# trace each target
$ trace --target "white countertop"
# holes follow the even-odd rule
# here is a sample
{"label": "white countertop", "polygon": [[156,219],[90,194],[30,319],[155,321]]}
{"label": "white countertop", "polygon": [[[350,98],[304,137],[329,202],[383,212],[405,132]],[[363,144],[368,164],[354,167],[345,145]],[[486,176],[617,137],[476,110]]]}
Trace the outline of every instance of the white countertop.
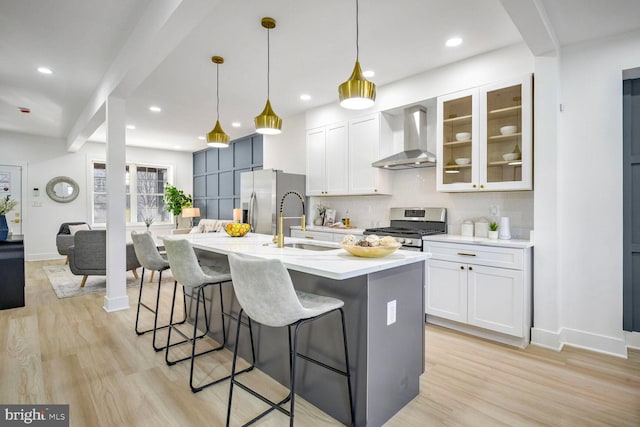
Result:
{"label": "white countertop", "polygon": [[[338,243],[328,242],[313,242],[312,244],[334,247],[335,249],[324,251],[317,251],[285,247],[279,249],[272,241],[272,236],[250,233],[243,237],[230,237],[225,232],[215,233],[189,234],[165,236],[160,238],[179,238],[189,240],[195,248],[206,250],[222,254],[239,253],[261,258],[280,259],[287,268],[293,270],[338,280],[342,280],[413,263],[426,260],[430,255],[422,252],[399,250],[385,257],[379,258],[367,258],[357,257],[352,255],[340,247]],[[296,242],[310,244],[310,242],[304,239],[285,237],[285,244]]]}
{"label": "white countertop", "polygon": [[490,246],[512,248],[526,249],[534,246],[534,243],[528,240],[515,239],[501,240],[491,240],[487,238],[466,236],[450,234],[443,234],[439,235],[423,236],[423,241],[445,242],[450,243],[457,243]]}
{"label": "white countertop", "polygon": [[[339,228],[320,226],[306,226],[306,231],[314,231],[335,233],[346,234],[355,234],[362,235],[366,229],[362,228]],[[291,226],[290,228],[293,230],[301,230],[301,226]]]}

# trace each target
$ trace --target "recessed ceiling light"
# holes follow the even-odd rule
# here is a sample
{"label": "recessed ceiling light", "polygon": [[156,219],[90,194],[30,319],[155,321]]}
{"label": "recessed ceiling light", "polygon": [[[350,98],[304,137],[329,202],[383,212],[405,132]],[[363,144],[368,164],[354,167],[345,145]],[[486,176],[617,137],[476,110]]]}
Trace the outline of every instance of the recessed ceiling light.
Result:
{"label": "recessed ceiling light", "polygon": [[150,111],[155,112],[160,112],[162,111],[160,107],[154,106],[150,106],[149,109]]}
{"label": "recessed ceiling light", "polygon": [[458,37],[452,37],[446,41],[446,46],[451,47],[455,47],[461,45],[463,41],[462,38]]}
{"label": "recessed ceiling light", "polygon": [[198,136],[198,140],[205,140],[205,137],[203,136]]}
{"label": "recessed ceiling light", "polygon": [[370,78],[375,76],[375,72],[372,70],[367,70],[363,72],[363,76],[367,78]]}
{"label": "recessed ceiling light", "polygon": [[179,145],[174,145],[173,148],[175,149],[179,149],[182,147]]}
{"label": "recessed ceiling light", "polygon": [[133,130],[134,130],[137,128],[133,125],[126,125],[126,129]]}
{"label": "recessed ceiling light", "polygon": [[300,97],[301,100],[306,101],[310,100],[311,98],[312,97],[308,94],[301,94]]}
{"label": "recessed ceiling light", "polygon": [[240,127],[241,125],[241,123],[239,122],[233,122],[231,123],[232,127]]}
{"label": "recessed ceiling light", "polygon": [[39,67],[38,66],[37,71],[43,74],[52,74],[52,70],[47,67]]}

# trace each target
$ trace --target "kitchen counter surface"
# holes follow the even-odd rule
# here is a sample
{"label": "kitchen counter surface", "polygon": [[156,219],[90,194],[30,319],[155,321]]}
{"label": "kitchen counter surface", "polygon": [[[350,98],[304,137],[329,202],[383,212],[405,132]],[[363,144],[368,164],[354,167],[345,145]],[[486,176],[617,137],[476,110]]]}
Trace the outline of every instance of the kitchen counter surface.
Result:
{"label": "kitchen counter surface", "polygon": [[487,238],[463,236],[451,234],[444,234],[442,235],[432,235],[423,237],[423,241],[443,242],[452,243],[457,243],[478,245],[500,247],[525,249],[535,246],[532,241],[518,239],[500,240],[491,240]]}
{"label": "kitchen counter surface", "polygon": [[[335,227],[315,226],[307,226],[305,231],[314,231],[336,233],[345,234],[358,234],[360,235],[364,233],[365,229],[363,228],[339,228]],[[301,230],[301,226],[292,226],[291,229],[294,230]]]}
{"label": "kitchen counter surface", "polygon": [[222,254],[239,253],[263,258],[280,259],[288,269],[338,280],[342,280],[364,275],[426,260],[430,255],[422,252],[399,250],[385,257],[379,258],[365,258],[353,256],[340,247],[338,243],[328,242],[310,242],[304,239],[285,237],[285,243],[301,243],[332,247],[336,249],[320,251],[287,247],[278,249],[272,241],[272,236],[250,233],[243,237],[231,237],[222,232],[218,233],[191,234],[168,236],[161,237],[180,238],[187,239],[192,243],[193,247]]}

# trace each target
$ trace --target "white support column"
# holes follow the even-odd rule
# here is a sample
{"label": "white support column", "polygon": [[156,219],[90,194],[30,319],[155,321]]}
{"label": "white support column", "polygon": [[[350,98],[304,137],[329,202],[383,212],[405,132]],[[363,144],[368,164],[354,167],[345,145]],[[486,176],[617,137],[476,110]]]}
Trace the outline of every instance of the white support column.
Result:
{"label": "white support column", "polygon": [[125,137],[126,116],[125,111],[125,100],[111,96],[108,96],[106,105],[106,121],[107,151],[106,155],[107,171],[106,187],[107,191],[107,218],[106,249],[107,257],[106,261],[107,273],[106,295],[104,301],[104,309],[108,312],[121,310],[129,308],[129,301],[126,289],[126,237],[125,168],[126,164]]}

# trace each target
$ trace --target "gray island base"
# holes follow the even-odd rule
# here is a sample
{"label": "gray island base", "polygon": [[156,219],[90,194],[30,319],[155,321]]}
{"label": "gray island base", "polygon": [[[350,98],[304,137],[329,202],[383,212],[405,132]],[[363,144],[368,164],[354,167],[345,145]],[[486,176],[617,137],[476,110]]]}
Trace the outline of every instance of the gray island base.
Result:
{"label": "gray island base", "polygon": [[[278,249],[275,256],[273,250],[248,249],[247,242],[243,242],[242,250],[230,248],[218,235],[218,239],[191,239],[194,246],[202,256],[237,252],[259,257],[280,258],[288,269],[296,289],[339,298],[345,302],[345,315],[357,426],[380,426],[419,394],[419,379],[424,370],[424,293],[425,255],[414,252],[400,251],[378,261],[356,258],[337,246],[335,250],[310,253],[290,248]],[[341,422],[348,425],[350,421],[345,377],[298,358],[296,388],[297,394]],[[341,370],[344,365],[344,359],[339,314],[333,314],[302,328],[299,337],[299,353],[312,357]],[[285,328],[272,328],[254,323],[254,343],[256,347],[256,367],[284,385],[289,386],[288,336]],[[338,274],[329,271],[324,275],[318,274],[319,267],[329,262],[371,266],[340,273],[343,278],[325,277]],[[210,291],[208,296],[213,299],[212,328],[211,335],[216,341],[223,342],[222,329],[215,319],[219,319],[218,289]],[[222,286],[225,311],[236,316],[240,308],[234,298],[232,285],[226,284]],[[247,361],[251,360],[248,330],[241,331],[240,355]],[[225,323],[228,347],[233,350],[236,322],[227,317]],[[311,274],[305,264],[316,264]]]}

